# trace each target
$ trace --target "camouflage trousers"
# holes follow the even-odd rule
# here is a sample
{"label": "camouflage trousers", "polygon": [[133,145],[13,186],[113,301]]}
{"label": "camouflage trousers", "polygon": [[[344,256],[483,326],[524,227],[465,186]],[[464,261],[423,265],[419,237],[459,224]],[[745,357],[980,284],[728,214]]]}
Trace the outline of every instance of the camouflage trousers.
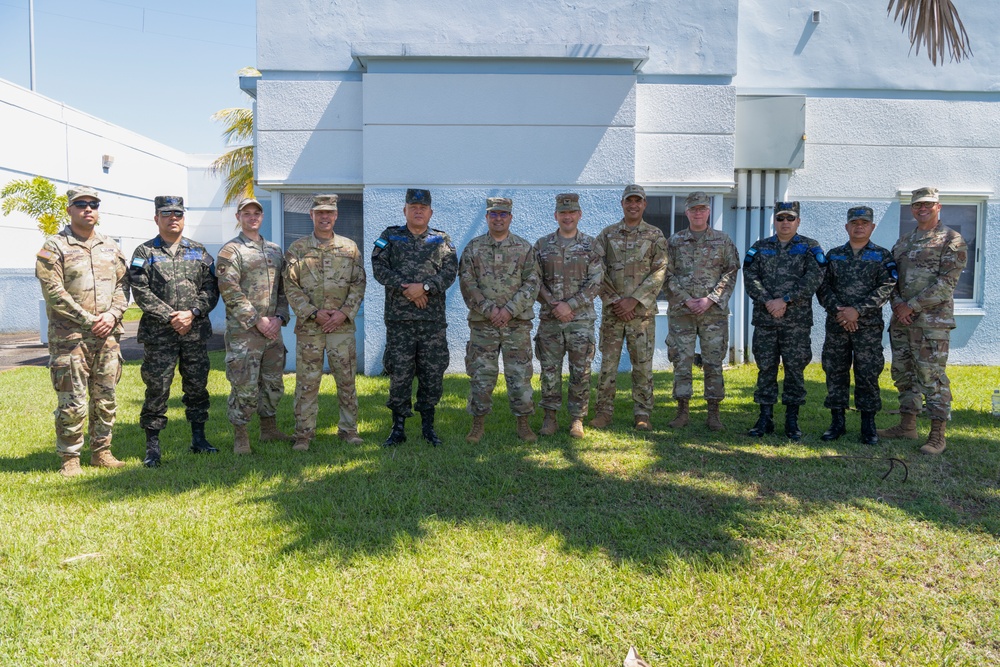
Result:
{"label": "camouflage trousers", "polygon": [[166,428],[167,420],[166,413],[175,367],[179,370],[182,380],[183,402],[187,421],[194,423],[207,423],[210,401],[207,385],[210,364],[205,341],[175,341],[163,344],[145,343],[144,356],[141,368],[141,377],[146,386],[145,398],[140,415],[140,428],[160,430]]}
{"label": "camouflage trousers", "polygon": [[277,339],[269,340],[254,327],[246,331],[238,332],[227,331],[225,336],[226,348],[226,376],[232,387],[228,401],[228,420],[235,425],[246,425],[256,411],[263,417],[275,417],[278,404],[284,393],[283,375],[286,358],[286,352],[280,332]]}
{"label": "camouflage trousers", "polygon": [[623,343],[627,344],[631,367],[633,411],[635,415],[650,416],[653,408],[653,384],[652,363],[655,340],[655,317],[638,317],[626,322],[618,317],[608,309],[604,313],[600,329],[600,346],[602,357],[595,413],[613,414],[617,375]]}
{"label": "camouflage trousers", "polygon": [[89,336],[82,339],[60,340],[50,339],[50,374],[53,387],[57,394],[58,405],[54,412],[57,453],[79,456],[84,444],[84,419],[88,417],[91,450],[96,451],[110,447],[116,411],[115,389],[122,372],[122,359],[117,335],[104,339]]}
{"label": "camouflage trousers", "polygon": [[466,371],[470,378],[470,389],[467,411],[476,416],[489,414],[492,410],[492,393],[498,379],[499,370],[498,357],[503,354],[504,375],[511,412],[517,416],[526,416],[534,413],[533,390],[531,384],[532,375],[531,322],[512,321],[506,326],[499,328],[487,323],[470,323],[470,339],[467,344],[465,359]]}
{"label": "camouflage trousers", "polygon": [[593,321],[588,320],[563,323],[556,320],[542,320],[535,338],[536,354],[541,366],[541,407],[546,410],[559,410],[562,404],[562,372],[564,355],[569,357],[568,413],[573,417],[584,418],[588,414],[591,369],[596,347]]}
{"label": "camouflage trousers", "polygon": [[357,431],[358,400],[355,380],[357,369],[355,331],[324,334],[299,333],[297,337],[296,384],[294,399],[294,409],[296,420],[296,435],[312,439],[315,435],[318,412],[318,399],[324,364],[324,351],[335,381],[339,408],[338,428],[343,431]]}
{"label": "camouflage trousers", "polygon": [[946,329],[929,329],[892,324],[889,329],[890,342],[892,354],[891,375],[899,394],[900,413],[921,414],[923,396],[928,416],[933,420],[949,420],[952,397],[949,380],[946,374],[946,366],[950,348],[950,331]]}
{"label": "camouflage trousers", "polygon": [[752,340],[752,350],[758,370],[758,375],[754,398],[755,403],[763,405],[774,405],[778,399],[778,386],[777,379],[779,363],[784,367],[784,376],[782,400],[783,405],[803,405],[806,401],[806,391],[804,379],[804,370],[812,358],[810,331],[812,327],[803,326],[799,327],[755,327]]}
{"label": "camouflage trousers", "polygon": [[450,360],[446,334],[446,323],[431,321],[386,321],[387,333],[386,348],[383,357],[383,365],[390,378],[389,397],[386,404],[393,412],[407,417],[412,416],[411,404],[414,376],[418,383],[415,408],[419,412],[434,408],[440,400],[443,393],[443,376]]}
{"label": "camouflage trousers", "polygon": [[723,400],[725,396],[723,365],[729,350],[729,323],[727,317],[699,315],[671,315],[669,317],[669,330],[666,342],[668,349],[668,357],[673,367],[674,378],[673,387],[673,397],[690,399],[693,394],[693,368],[696,346],[696,340],[700,339],[700,346],[704,379],[704,395],[707,400]]}
{"label": "camouflage trousers", "polygon": [[837,325],[837,332],[827,328],[822,354],[822,365],[826,378],[827,396],[823,405],[830,409],[847,409],[850,403],[851,369],[853,365],[855,384],[855,407],[861,412],[879,412],[882,406],[879,385],[879,377],[884,368],[884,358],[881,322],[873,326],[860,327],[855,333],[847,332]]}

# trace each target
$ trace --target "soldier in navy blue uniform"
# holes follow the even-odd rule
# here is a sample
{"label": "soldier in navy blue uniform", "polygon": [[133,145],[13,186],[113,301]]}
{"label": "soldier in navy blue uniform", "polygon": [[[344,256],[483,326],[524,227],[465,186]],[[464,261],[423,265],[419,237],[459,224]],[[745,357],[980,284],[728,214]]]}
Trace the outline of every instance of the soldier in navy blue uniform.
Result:
{"label": "soldier in navy blue uniform", "polygon": [[850,375],[853,365],[855,381],[855,407],[862,413],[861,430],[862,442],[871,445],[878,444],[875,417],[881,406],[879,379],[885,364],[882,341],[883,333],[883,306],[890,298],[898,277],[895,261],[890,251],[870,242],[875,227],[872,208],[861,206],[848,209],[846,228],[850,241],[829,251],[826,277],[817,295],[821,305],[827,312],[822,364],[826,375],[827,393],[825,405],[832,413],[831,427],[820,437],[825,441],[835,440],[846,433],[845,412],[849,405]]}
{"label": "soldier in navy blue uniform", "polygon": [[758,421],[747,433],[755,438],[774,432],[773,407],[778,399],[777,375],[779,363],[784,367],[782,401],[785,406],[785,435],[792,440],[800,440],[802,433],[798,426],[799,407],[806,402],[804,370],[812,358],[810,333],[813,322],[812,299],[824,277],[827,260],[817,241],[797,233],[800,221],[799,202],[775,202],[775,235],[758,241],[749,249],[744,260],[744,287],[753,304],[753,327],[752,351],[759,370],[754,398],[760,409]]}
{"label": "soldier in navy blue uniform", "polygon": [[391,446],[405,441],[405,420],[411,416],[412,383],[415,375],[418,383],[415,409],[421,414],[423,437],[435,446],[442,443],[434,428],[435,408],[443,393],[443,374],[450,361],[446,335],[445,294],[457,277],[458,264],[455,246],[446,232],[428,227],[432,215],[431,192],[421,189],[407,189],[403,210],[406,225],[387,227],[376,241],[372,255],[373,275],[385,288],[384,318],[387,335],[383,364],[390,378],[390,392],[387,404],[393,415],[392,431],[382,445]]}

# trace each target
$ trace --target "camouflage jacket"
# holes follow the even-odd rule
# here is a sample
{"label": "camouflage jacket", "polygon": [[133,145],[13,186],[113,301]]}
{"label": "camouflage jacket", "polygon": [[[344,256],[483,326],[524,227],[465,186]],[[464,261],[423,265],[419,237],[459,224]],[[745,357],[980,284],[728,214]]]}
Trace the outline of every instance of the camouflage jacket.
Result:
{"label": "camouflage jacket", "polygon": [[565,301],[574,312],[574,321],[592,321],[597,317],[593,302],[601,288],[603,277],[603,258],[594,238],[578,230],[576,238],[566,245],[561,244],[557,238],[558,232],[554,232],[537,240],[534,247],[540,271],[541,280],[537,299],[542,305],[540,312],[540,320],[555,320],[552,310],[553,304]]}
{"label": "camouflage jacket", "polygon": [[[388,322],[397,321],[433,321],[445,326],[445,301],[446,291],[456,280],[458,265],[456,250],[448,234],[440,230],[429,228],[417,237],[405,225],[387,227],[376,241],[372,254],[373,273],[376,280],[385,286],[384,320]],[[427,293],[428,304],[421,310],[404,296],[402,286],[406,283],[424,283],[430,288]]]}
{"label": "camouflage jacket", "polygon": [[262,317],[281,316],[287,324],[289,317],[289,310],[283,287],[282,274],[284,262],[280,246],[262,238],[260,242],[254,241],[241,232],[239,236],[226,243],[219,252],[216,271],[220,293],[226,307],[227,330],[234,333],[244,332],[254,327]]}
{"label": "camouflage jacket", "polygon": [[635,313],[640,317],[654,316],[657,312],[656,301],[662,287],[668,264],[666,239],[658,228],[642,220],[636,228],[629,228],[622,220],[603,229],[598,235],[595,242],[603,258],[604,273],[600,295],[605,306],[627,297],[635,298],[639,303]]}
{"label": "camouflage jacket", "polygon": [[[800,326],[809,327],[813,324],[812,307],[813,296],[824,278],[827,260],[818,242],[813,239],[796,234],[783,248],[776,235],[756,241],[748,251],[744,260],[744,283],[747,294],[754,304],[752,322],[753,326],[789,327]],[[786,312],[782,318],[774,318],[766,309],[765,302],[771,299],[788,297]]]}
{"label": "camouflage jacket", "polygon": [[[175,254],[171,254],[168,245],[159,235],[135,248],[128,272],[129,281],[135,301],[143,311],[138,330],[137,339],[139,343],[168,343],[179,339],[186,341],[205,341],[213,334],[208,315],[218,302],[219,294],[213,259],[202,244],[182,237]],[[170,326],[170,312],[190,310],[197,307],[201,314],[194,318],[190,332],[181,337]]]}
{"label": "camouflage jacket", "polygon": [[285,255],[284,285],[288,301],[297,317],[295,333],[321,333],[321,326],[310,316],[319,309],[336,309],[348,316],[337,332],[355,332],[355,321],[366,291],[366,275],[361,254],[355,242],[344,236],[335,234],[331,240],[321,240],[310,234],[294,241],[288,248]]}
{"label": "camouflage jacket", "polygon": [[704,315],[728,319],[730,298],[735,288],[739,266],[738,250],[730,237],[723,232],[708,227],[699,239],[688,229],[673,234],[668,241],[669,266],[666,283],[671,315],[691,315],[685,301],[707,297],[719,307],[710,307]]}
{"label": "camouflage jacket", "polygon": [[836,321],[839,307],[854,307],[859,313],[858,326],[881,328],[883,324],[882,310],[891,295],[897,280],[896,264],[889,250],[870,242],[856,254],[849,243],[833,248],[827,255],[828,264],[825,278],[817,294],[821,306],[827,311],[826,331],[839,332],[844,330]]}
{"label": "camouflage jacket", "polygon": [[121,318],[127,307],[129,291],[126,276],[126,260],[115,242],[105,236],[95,232],[89,241],[83,241],[75,236],[68,225],[61,232],[47,239],[36,257],[35,275],[39,279],[49,321],[48,332],[50,341],[82,338],[91,335],[91,328],[99,315],[109,312],[119,321],[111,335],[122,334]]}
{"label": "camouflage jacket", "polygon": [[940,222],[933,230],[925,232],[918,228],[899,239],[893,247],[892,252],[898,267],[899,277],[896,288],[891,299],[893,306],[905,302],[916,312],[911,326],[932,329],[950,329],[955,327],[953,296],[960,276],[966,266],[968,251],[966,243],[959,233]]}
{"label": "camouflage jacket", "polygon": [[512,321],[532,322],[534,315],[534,303],[538,293],[540,278],[536,259],[531,243],[516,235],[510,234],[502,241],[496,242],[488,233],[475,238],[467,245],[462,254],[459,267],[459,278],[462,295],[469,310],[468,318],[470,322],[489,322],[493,307],[505,308],[512,314]]}

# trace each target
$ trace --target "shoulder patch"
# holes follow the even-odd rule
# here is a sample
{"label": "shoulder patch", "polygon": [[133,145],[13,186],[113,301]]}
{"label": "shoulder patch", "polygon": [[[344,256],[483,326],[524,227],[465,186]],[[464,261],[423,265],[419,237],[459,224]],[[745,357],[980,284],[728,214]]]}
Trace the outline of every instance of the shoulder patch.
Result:
{"label": "shoulder patch", "polygon": [[45,248],[43,248],[35,255],[40,259],[48,261],[51,261],[53,257],[53,253]]}
{"label": "shoulder patch", "polygon": [[756,247],[751,247],[747,252],[744,261],[744,265],[748,265],[753,262],[755,256],[757,255],[758,251]]}
{"label": "shoulder patch", "polygon": [[374,244],[376,247],[384,249],[384,248],[388,247],[389,243],[385,238],[377,238]]}
{"label": "shoulder patch", "polygon": [[135,257],[132,261],[130,266],[134,268],[141,268],[145,265],[145,260],[140,257]]}
{"label": "shoulder patch", "polygon": [[827,264],[827,260],[821,247],[819,246],[812,246],[809,250],[812,254],[820,266],[824,266]]}
{"label": "shoulder patch", "polygon": [[235,254],[233,250],[227,247],[220,250],[218,256],[219,259],[230,260],[233,256]]}

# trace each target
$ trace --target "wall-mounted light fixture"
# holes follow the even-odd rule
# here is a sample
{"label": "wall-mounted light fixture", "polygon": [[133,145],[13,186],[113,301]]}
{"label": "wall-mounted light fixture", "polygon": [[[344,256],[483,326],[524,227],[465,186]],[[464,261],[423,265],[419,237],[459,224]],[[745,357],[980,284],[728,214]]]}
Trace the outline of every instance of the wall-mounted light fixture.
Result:
{"label": "wall-mounted light fixture", "polygon": [[821,19],[821,10],[812,10],[811,21],[813,23],[820,23]]}
{"label": "wall-mounted light fixture", "polygon": [[102,166],[104,173],[108,173],[110,168],[114,163],[114,156],[106,154],[102,156]]}

